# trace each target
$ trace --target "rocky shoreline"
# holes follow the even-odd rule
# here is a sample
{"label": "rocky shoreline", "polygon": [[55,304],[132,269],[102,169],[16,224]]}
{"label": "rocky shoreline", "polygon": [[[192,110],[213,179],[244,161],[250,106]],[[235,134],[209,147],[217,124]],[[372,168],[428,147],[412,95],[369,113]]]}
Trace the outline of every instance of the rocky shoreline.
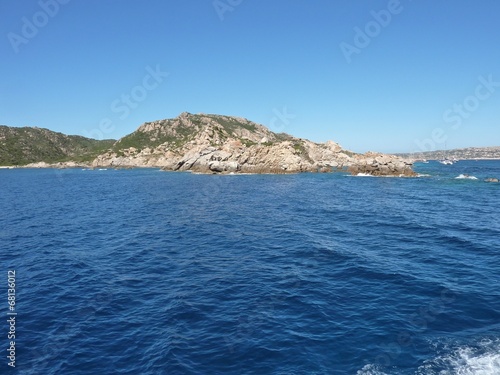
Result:
{"label": "rocky shoreline", "polygon": [[283,133],[277,134],[263,126],[242,118],[216,115],[182,113],[177,118],[146,123],[142,125],[134,132],[116,141],[110,149],[98,155],[90,162],[67,161],[54,163],[40,162],[25,165],[24,168],[158,168],[167,171],[188,171],[207,174],[265,174],[270,173],[277,174],[311,172],[318,173],[328,173],[340,171],[348,172],[354,175],[363,174],[378,176],[416,177],[416,173],[412,169],[413,163],[397,156],[371,152],[359,154],[344,149],[336,142],[317,143]]}
{"label": "rocky shoreline", "polygon": [[[356,154],[344,149],[335,142],[318,143],[284,134],[273,133],[263,126],[241,118],[213,115],[193,115],[184,113],[175,119],[143,124],[136,132],[136,137],[143,139],[146,135],[155,140],[161,138],[168,140],[155,147],[146,147],[142,149],[135,147],[129,147],[99,155],[92,163],[92,167],[157,167],[169,171],[188,171],[211,174],[236,173],[244,173],[248,174],[317,172],[324,173],[339,171],[347,171],[353,174],[366,173],[376,176],[402,176],[409,177],[416,176],[412,169],[412,163],[396,156],[377,153]],[[187,133],[191,135],[182,139],[181,135]]]}
{"label": "rocky shoreline", "polygon": [[308,172],[313,173],[324,173],[347,172],[353,175],[389,176],[400,177],[415,177],[416,175],[411,168],[411,164],[403,163],[393,157],[381,154],[377,155],[371,154],[365,158],[358,157],[354,160],[345,159],[342,163],[337,162],[307,165],[295,164],[290,166],[286,164],[274,165],[242,165],[236,161],[225,160],[220,154],[210,151],[202,161],[197,158],[179,161],[175,164],[171,162],[167,163],[142,163],[121,158],[111,158],[108,163],[84,163],[68,162],[48,163],[44,162],[32,163],[21,166],[5,166],[0,169],[13,169],[17,168],[30,169],[64,169],[79,168],[92,170],[105,168],[118,169],[159,168],[164,171],[192,172],[199,174],[293,174]]}
{"label": "rocky shoreline", "polygon": [[303,156],[291,142],[282,142],[272,146],[264,146],[242,147],[238,144],[228,145],[222,148],[210,146],[193,149],[183,154],[173,155],[169,157],[146,150],[146,154],[132,150],[129,156],[119,156],[114,153],[102,154],[90,165],[94,168],[124,168],[157,167],[167,171],[188,171],[207,174],[241,173],[248,174],[259,174],[270,173],[277,174],[311,172],[316,173],[326,173],[344,171],[353,174],[369,174],[375,176],[387,176],[410,177],[417,176],[412,169],[412,163],[391,155],[372,153],[351,156],[341,152],[332,150],[331,145],[323,144],[306,144],[307,155]]}

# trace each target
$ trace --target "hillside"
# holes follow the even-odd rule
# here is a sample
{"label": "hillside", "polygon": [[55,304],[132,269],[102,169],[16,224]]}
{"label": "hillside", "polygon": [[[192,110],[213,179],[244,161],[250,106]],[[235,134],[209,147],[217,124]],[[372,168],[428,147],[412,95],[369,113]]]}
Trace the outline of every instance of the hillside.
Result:
{"label": "hillside", "polygon": [[173,171],[189,171],[201,173],[283,173],[349,171],[354,174],[367,173],[372,175],[413,176],[412,163],[395,156],[377,153],[357,154],[344,149],[336,142],[316,143],[282,133],[277,134],[263,126],[243,118],[210,114],[192,114],[185,112],[174,118],[145,123],[132,133],[116,141],[110,140],[99,141],[78,136],[70,136],[44,129],[27,127],[21,128],[0,127],[0,165],[27,165],[31,167],[68,167],[81,166],[111,168],[155,167]]}
{"label": "hillside", "polygon": [[500,147],[488,147],[478,148],[470,147],[472,148],[467,148],[447,150],[440,150],[427,152],[417,153],[413,153],[397,154],[398,156],[409,159],[425,159],[429,160],[452,159],[464,160],[481,159],[500,159]]}
{"label": "hillside", "polygon": [[98,155],[112,146],[115,140],[104,140],[100,141],[79,136],[70,136],[45,129],[34,127],[24,127],[20,128],[4,126],[0,126],[0,166],[15,165],[24,165],[31,163],[43,161],[49,163],[69,161],[70,160],[78,162],[90,162]]}
{"label": "hillside", "polygon": [[214,130],[213,134],[206,134],[212,138],[212,143],[222,142],[230,137],[237,139],[243,140],[245,144],[250,145],[258,143],[264,136],[273,141],[293,138],[286,134],[276,134],[270,131],[266,127],[241,118],[218,115],[211,115],[182,113],[179,117],[172,119],[161,120],[153,122],[148,122],[139,127],[136,131],[122,138],[115,143],[113,150],[119,152],[131,147],[135,148],[139,151],[145,148],[155,148],[161,145],[171,149],[176,149],[195,139],[200,133],[209,130]]}
{"label": "hillside", "polygon": [[185,112],[176,118],[144,123],[134,132],[118,140],[109,151],[98,156],[92,163],[92,167],[160,167],[165,170],[180,171],[190,171],[203,173],[288,173],[348,170],[352,173],[369,173],[375,175],[413,175],[411,164],[393,156],[374,153],[359,155],[344,149],[333,141],[320,144],[282,133],[276,134],[265,127],[243,118],[209,114],[192,114]]}

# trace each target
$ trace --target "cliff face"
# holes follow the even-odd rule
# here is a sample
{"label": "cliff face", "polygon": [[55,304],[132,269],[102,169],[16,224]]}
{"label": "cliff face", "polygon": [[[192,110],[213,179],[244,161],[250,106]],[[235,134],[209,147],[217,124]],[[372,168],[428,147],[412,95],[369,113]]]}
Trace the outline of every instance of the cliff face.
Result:
{"label": "cliff face", "polygon": [[95,157],[113,145],[114,140],[106,140],[100,141],[79,136],[70,136],[45,129],[33,127],[14,128],[14,127],[0,126],[0,165],[22,165],[44,161],[45,162],[59,162],[73,160],[84,162],[92,161]]}
{"label": "cliff face", "polygon": [[278,173],[315,172],[329,172],[337,170],[349,170],[352,174],[363,173],[377,175],[414,176],[410,162],[406,162],[395,156],[372,153],[362,155],[349,152],[333,141],[320,144],[281,133],[277,135],[263,126],[241,118],[227,116],[184,113],[174,119],[157,121],[143,124],[133,133],[117,141],[111,150],[98,156],[92,163],[92,167],[161,167],[165,170],[180,171],[190,171],[202,173]]}

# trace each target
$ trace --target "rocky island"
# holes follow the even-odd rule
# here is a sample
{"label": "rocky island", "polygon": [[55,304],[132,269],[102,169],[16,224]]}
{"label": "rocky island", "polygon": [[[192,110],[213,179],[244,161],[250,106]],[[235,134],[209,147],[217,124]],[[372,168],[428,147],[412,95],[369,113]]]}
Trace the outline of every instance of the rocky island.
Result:
{"label": "rocky island", "polygon": [[[371,152],[359,154],[343,149],[339,144],[332,141],[317,143],[283,133],[275,133],[263,126],[243,118],[229,116],[206,114],[192,114],[185,112],[175,118],[144,123],[137,130],[115,142],[90,140],[82,137],[77,138],[81,142],[85,140],[87,147],[80,147],[79,151],[59,147],[60,160],[45,160],[41,154],[38,160],[30,159],[30,167],[72,167],[77,166],[97,168],[122,168],[157,167],[170,171],[190,171],[198,173],[287,173],[347,171],[353,174],[367,174],[375,176],[415,176],[412,167],[412,163],[397,156]],[[12,143],[0,127],[0,148]],[[4,156],[0,160],[0,164],[7,165]]]}

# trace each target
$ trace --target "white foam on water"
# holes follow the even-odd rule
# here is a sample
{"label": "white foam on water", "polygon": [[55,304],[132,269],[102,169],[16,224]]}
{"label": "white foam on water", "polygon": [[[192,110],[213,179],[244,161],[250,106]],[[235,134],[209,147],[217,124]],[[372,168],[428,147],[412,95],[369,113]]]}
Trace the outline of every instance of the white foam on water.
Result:
{"label": "white foam on water", "polygon": [[365,365],[362,369],[357,371],[356,375],[387,375],[387,374],[379,370],[378,367],[372,364]]}
{"label": "white foam on water", "polygon": [[368,173],[359,173],[355,176],[360,177],[374,177],[374,176]]}
{"label": "white foam on water", "polygon": [[478,178],[477,177],[464,174],[461,174],[454,179],[463,179],[478,180]]}
{"label": "white foam on water", "polygon": [[[477,343],[467,346],[456,346],[452,347],[448,346],[439,351],[441,354],[423,363],[414,373],[416,375],[500,375],[500,339],[485,339]],[[389,375],[402,374],[396,369],[392,370],[388,373],[384,372],[379,366],[372,364],[368,364],[356,372],[356,375]]]}
{"label": "white foam on water", "polygon": [[459,347],[428,362],[418,369],[417,375],[431,374],[448,375],[496,375],[500,374],[500,340],[483,340],[478,345],[472,346],[465,346]]}

